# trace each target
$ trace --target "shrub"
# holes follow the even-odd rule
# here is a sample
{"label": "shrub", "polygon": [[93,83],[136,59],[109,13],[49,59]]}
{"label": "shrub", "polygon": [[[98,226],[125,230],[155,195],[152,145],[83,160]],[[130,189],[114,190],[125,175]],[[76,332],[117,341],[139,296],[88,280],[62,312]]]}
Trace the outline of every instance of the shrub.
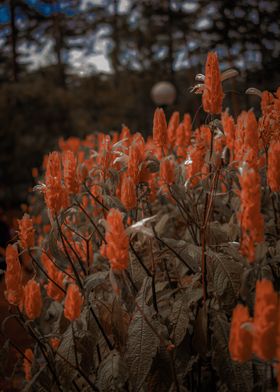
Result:
{"label": "shrub", "polygon": [[[222,82],[236,73],[233,69],[221,74],[216,54],[209,53],[205,75],[198,75],[199,82],[192,90],[202,95],[203,108],[207,114],[205,123],[193,131],[187,114],[181,123],[177,112],[167,123],[163,109],[157,109],[154,116],[153,136],[145,141],[140,133],[132,134],[125,126],[121,133],[91,135],[84,140],[73,138],[60,141],[61,152],[52,152],[45,161],[45,172],[35,189],[36,193],[30,202],[29,215],[25,215],[19,225],[19,242],[9,246],[8,268],[6,274],[7,298],[13,306],[13,314],[34,339],[34,346],[23,356],[28,390],[171,391],[250,391],[275,386],[279,355],[280,323],[278,319],[280,246],[279,229],[279,141],[280,95],[279,90],[274,94],[251,89],[247,92],[260,95],[262,115],[258,120],[252,111],[243,111],[235,121],[227,111],[222,112],[223,93]],[[32,279],[27,282],[19,281],[22,275],[18,257],[33,269]],[[19,287],[15,290],[15,278]]]}

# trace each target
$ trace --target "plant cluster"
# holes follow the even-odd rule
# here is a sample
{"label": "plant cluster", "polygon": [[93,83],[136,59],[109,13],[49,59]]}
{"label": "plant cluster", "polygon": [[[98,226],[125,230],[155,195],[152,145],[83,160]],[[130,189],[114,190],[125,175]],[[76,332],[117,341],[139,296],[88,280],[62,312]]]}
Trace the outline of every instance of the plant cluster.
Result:
{"label": "plant cluster", "polygon": [[[280,164],[280,93],[261,92],[253,88],[246,91],[260,96],[262,116],[257,120],[253,110],[242,112],[235,121],[228,111],[222,111],[224,95],[222,81],[237,74],[233,69],[220,73],[217,55],[209,52],[204,74],[197,75],[197,83],[192,90],[202,96],[202,105],[206,114],[205,123],[193,131],[191,118],[187,113],[181,121],[178,111],[172,114],[168,124],[163,109],[155,110],[152,136],[145,141],[140,133],[132,134],[125,125],[120,133],[91,135],[84,140],[73,138],[59,141],[61,151],[51,152],[44,161],[44,175],[37,185],[27,214],[19,221],[18,242],[7,247],[6,298],[11,305],[11,314],[33,338],[34,345],[22,353],[26,384],[23,390],[58,391],[260,391],[276,388],[279,376],[280,344],[279,270],[280,256],[279,218]],[[32,279],[23,280],[23,265],[32,271]]]}

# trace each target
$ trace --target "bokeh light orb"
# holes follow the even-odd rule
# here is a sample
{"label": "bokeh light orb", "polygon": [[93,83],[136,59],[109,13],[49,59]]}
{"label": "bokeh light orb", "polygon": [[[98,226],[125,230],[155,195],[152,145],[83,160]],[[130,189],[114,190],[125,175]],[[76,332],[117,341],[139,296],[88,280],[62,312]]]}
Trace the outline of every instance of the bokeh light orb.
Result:
{"label": "bokeh light orb", "polygon": [[151,91],[151,96],[156,105],[172,105],[176,97],[176,90],[173,84],[167,81],[162,81],[157,83],[153,86],[153,87]]}

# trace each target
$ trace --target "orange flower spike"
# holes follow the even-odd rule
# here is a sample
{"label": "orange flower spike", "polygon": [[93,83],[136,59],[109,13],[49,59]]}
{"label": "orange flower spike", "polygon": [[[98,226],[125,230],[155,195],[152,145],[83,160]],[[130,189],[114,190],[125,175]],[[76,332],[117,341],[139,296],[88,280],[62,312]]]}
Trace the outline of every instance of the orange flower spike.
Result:
{"label": "orange flower spike", "polygon": [[132,144],[129,148],[128,163],[128,174],[133,180],[135,184],[138,184],[139,180],[139,166],[141,162],[141,157],[139,153],[139,149],[138,149],[136,144]]}
{"label": "orange flower spike", "polygon": [[169,121],[167,129],[167,136],[169,145],[173,147],[176,139],[176,131],[179,125],[180,117],[180,116],[179,112],[173,112],[173,113]]}
{"label": "orange flower spike", "polygon": [[270,187],[272,192],[280,192],[280,141],[275,141],[277,142],[272,142],[269,148],[268,153],[267,177],[268,183]]}
{"label": "orange flower spike", "polygon": [[222,104],[224,96],[221,80],[221,76],[220,74],[218,58],[217,54],[213,52],[209,52],[207,57],[205,69],[205,77],[204,88],[202,98],[202,102],[204,111],[213,114],[220,114],[222,111]]}
{"label": "orange flower spike", "polygon": [[48,182],[48,178],[50,177],[54,177],[57,178],[57,179],[60,183],[62,178],[61,165],[61,155],[59,152],[55,151],[48,155],[46,171],[46,183]]}
{"label": "orange flower spike", "polygon": [[121,271],[127,268],[128,264],[128,259],[129,255],[128,251],[129,247],[129,240],[124,227],[122,215],[120,211],[112,208],[109,212],[107,218],[107,226],[105,238],[107,242],[103,250],[103,254],[108,258],[112,269]]}
{"label": "orange flower spike", "polygon": [[46,188],[44,191],[44,196],[46,205],[52,215],[58,214],[61,210],[62,209],[67,207],[68,205],[68,193],[61,183],[57,178],[53,177],[49,177],[48,180]]}
{"label": "orange flower spike", "polygon": [[155,145],[161,148],[165,147],[167,143],[167,124],[165,115],[163,109],[157,108],[155,111],[154,115],[153,124],[153,138]]}
{"label": "orange flower spike", "polygon": [[274,290],[272,282],[268,280],[264,279],[256,282],[256,291],[254,311],[254,326],[253,351],[257,357],[265,361],[274,359],[276,352],[276,345],[278,310],[278,294]]}
{"label": "orange flower spike", "polygon": [[32,368],[32,364],[34,356],[33,352],[30,348],[26,349],[24,353],[25,357],[23,361],[23,367],[25,375],[25,379],[26,381],[30,381],[32,378],[32,371],[31,373]]}
{"label": "orange flower spike", "polygon": [[186,137],[186,132],[185,127],[183,123],[180,123],[176,130],[176,136],[175,145],[177,146],[186,147],[187,142]]}
{"label": "orange flower spike", "polygon": [[255,116],[253,112],[249,111],[247,114],[246,128],[245,130],[244,141],[245,145],[251,147],[257,154],[258,150],[258,124]]}
{"label": "orange flower spike", "polygon": [[34,246],[35,242],[35,231],[33,226],[33,222],[29,215],[28,214],[24,214],[23,218],[20,220],[18,220],[19,228],[19,239],[21,248],[26,249],[31,248]]}
{"label": "orange flower spike", "polygon": [[24,305],[26,316],[31,320],[33,320],[39,317],[41,313],[43,305],[41,294],[40,286],[34,279],[30,279],[27,283],[24,288]]}
{"label": "orange flower spike", "polygon": [[80,317],[81,310],[84,301],[83,297],[80,292],[79,287],[75,284],[70,284],[67,289],[67,292],[64,305],[64,315],[68,320],[73,321]]}
{"label": "orange flower spike", "polygon": [[[49,277],[55,282],[63,289],[64,285],[65,274],[57,269],[54,264],[49,258],[46,253],[42,253],[41,258],[41,260]],[[61,301],[64,297],[64,292],[60,289],[51,281],[49,281],[45,286],[47,294],[49,297],[56,301]]]}
{"label": "orange flower spike", "polygon": [[202,173],[203,167],[205,163],[206,148],[205,143],[203,139],[200,135],[199,131],[196,136],[196,141],[195,145],[191,148],[190,152],[190,156],[187,162],[186,169],[186,174],[188,178],[191,178],[190,185],[194,186],[198,184],[201,178],[201,176],[197,174]]}
{"label": "orange flower spike", "polygon": [[108,170],[111,164],[113,159],[112,150],[111,140],[109,135],[105,135],[107,136],[104,136],[100,146],[98,157],[98,163],[102,168],[104,171],[105,172]]}
{"label": "orange flower spike", "polygon": [[241,362],[244,362],[250,359],[252,355],[252,336],[251,332],[246,329],[245,323],[249,323],[251,320],[249,314],[248,308],[242,304],[238,304],[233,311],[231,325],[229,341],[229,351],[233,360]]}
{"label": "orange flower spike", "polygon": [[127,126],[123,125],[122,128],[120,135],[120,140],[123,140],[123,144],[125,147],[129,147],[131,138],[131,134],[129,128]]}
{"label": "orange flower spike", "polygon": [[239,216],[242,232],[241,252],[248,258],[249,262],[254,262],[254,247],[255,243],[262,243],[264,236],[264,219],[260,211],[261,207],[261,198],[260,177],[257,171],[253,169],[244,170],[244,171],[240,177],[241,191],[240,195],[241,205],[241,212]]}
{"label": "orange flower spike", "polygon": [[169,185],[173,184],[175,181],[175,163],[173,159],[167,158],[165,158],[161,160],[160,165],[160,179],[162,182],[163,183]]}
{"label": "orange flower spike", "polygon": [[192,125],[191,116],[187,113],[184,115],[183,122],[186,135],[186,142],[187,146],[190,145],[192,133]]}
{"label": "orange flower spike", "polygon": [[137,205],[136,187],[134,182],[132,178],[126,175],[123,179],[121,187],[121,201],[127,210],[130,210],[136,207]]}
{"label": "orange flower spike", "polygon": [[64,152],[63,157],[64,180],[64,183],[67,190],[70,193],[76,194],[79,190],[79,183],[77,173],[77,161],[73,152],[68,150],[68,151]]}
{"label": "orange flower spike", "polygon": [[13,245],[9,244],[6,250],[6,260],[7,268],[5,274],[5,282],[7,291],[5,293],[6,298],[9,303],[13,305],[19,305],[22,301],[22,271],[21,266],[19,260],[17,249]]}
{"label": "orange flower spike", "polygon": [[186,133],[185,128],[183,123],[181,123],[178,127],[176,131],[176,136],[175,145],[177,146],[177,150],[176,152],[178,159],[179,163],[183,161],[182,160],[186,158],[187,150],[187,146]]}
{"label": "orange flower spike", "polygon": [[268,113],[266,112],[271,110],[274,103],[274,99],[273,94],[268,91],[264,91],[262,92],[261,101],[261,106],[262,114],[265,114]]}
{"label": "orange flower spike", "polygon": [[226,138],[226,142],[227,146],[232,154],[233,154],[235,138],[235,125],[233,117],[229,115],[227,111],[223,112],[221,117],[223,128]]}

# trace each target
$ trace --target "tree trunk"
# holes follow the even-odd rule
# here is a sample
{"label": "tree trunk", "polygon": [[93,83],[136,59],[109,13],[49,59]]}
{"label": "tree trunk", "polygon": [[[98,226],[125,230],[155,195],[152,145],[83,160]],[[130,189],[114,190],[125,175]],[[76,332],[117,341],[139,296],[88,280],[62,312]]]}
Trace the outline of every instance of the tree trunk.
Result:
{"label": "tree trunk", "polygon": [[10,14],[10,18],[11,36],[11,40],[12,60],[12,75],[13,81],[17,82],[19,78],[18,74],[19,74],[18,58],[17,47],[17,35],[18,37],[16,25],[15,4],[15,0],[10,0],[9,2]]}

